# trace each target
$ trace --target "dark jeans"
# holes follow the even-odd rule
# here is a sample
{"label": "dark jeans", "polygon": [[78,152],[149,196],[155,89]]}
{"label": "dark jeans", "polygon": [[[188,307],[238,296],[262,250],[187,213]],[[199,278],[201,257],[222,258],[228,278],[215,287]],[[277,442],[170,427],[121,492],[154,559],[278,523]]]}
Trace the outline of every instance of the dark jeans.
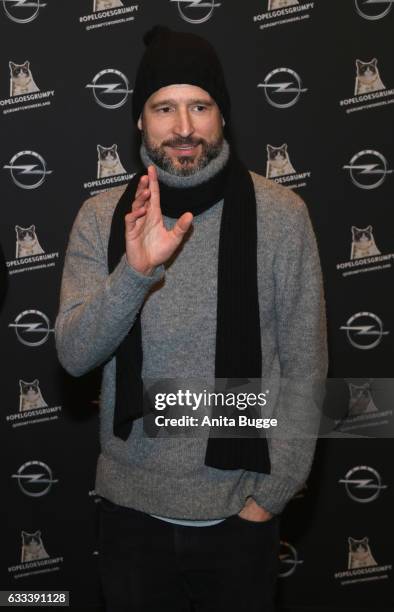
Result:
{"label": "dark jeans", "polygon": [[279,518],[275,517],[267,522],[252,522],[233,515],[217,525],[205,527],[190,527],[171,524],[139,511],[116,505],[102,498],[100,503],[99,538],[99,560],[100,574],[106,605],[107,612],[274,612],[274,597],[279,549]]}

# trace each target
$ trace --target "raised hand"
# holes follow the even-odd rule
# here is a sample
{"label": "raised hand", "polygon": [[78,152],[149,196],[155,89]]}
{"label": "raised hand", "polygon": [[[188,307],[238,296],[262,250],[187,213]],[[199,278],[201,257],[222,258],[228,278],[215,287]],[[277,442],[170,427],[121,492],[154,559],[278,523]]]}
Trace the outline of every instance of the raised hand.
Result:
{"label": "raised hand", "polygon": [[155,267],[167,261],[182,241],[193,220],[193,215],[189,212],[184,213],[176,222],[173,228],[168,231],[164,225],[160,206],[160,194],[156,168],[152,164],[148,168],[148,174],[141,176],[136,192],[131,211],[125,217],[126,258],[130,266],[144,275],[150,275]]}

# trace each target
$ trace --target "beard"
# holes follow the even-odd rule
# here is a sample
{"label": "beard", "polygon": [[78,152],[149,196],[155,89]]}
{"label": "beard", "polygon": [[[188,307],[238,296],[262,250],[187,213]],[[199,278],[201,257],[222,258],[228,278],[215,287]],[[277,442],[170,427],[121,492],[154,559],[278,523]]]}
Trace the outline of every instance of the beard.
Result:
{"label": "beard", "polygon": [[[141,135],[144,146],[151,160],[160,168],[174,175],[184,177],[193,175],[204,168],[214,159],[219,155],[222,149],[224,137],[221,134],[216,141],[209,143],[203,139],[195,139],[189,138],[183,139],[179,138],[163,142],[162,145],[156,147],[151,144],[144,128]],[[176,156],[179,164],[175,164],[172,158],[166,153],[164,146],[172,146],[172,147],[189,145],[194,146],[201,144],[201,153],[196,161],[196,155],[182,155]]]}

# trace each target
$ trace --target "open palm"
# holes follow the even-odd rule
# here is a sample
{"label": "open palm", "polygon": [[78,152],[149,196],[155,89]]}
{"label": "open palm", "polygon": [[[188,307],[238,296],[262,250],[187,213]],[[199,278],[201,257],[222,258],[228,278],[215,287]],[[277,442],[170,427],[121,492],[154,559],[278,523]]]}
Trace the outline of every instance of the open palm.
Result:
{"label": "open palm", "polygon": [[165,227],[160,206],[160,192],[156,169],[152,164],[148,168],[148,174],[141,176],[137,189],[131,212],[125,216],[126,257],[129,264],[140,273],[150,275],[155,267],[167,261],[182,241],[193,220],[193,215],[189,212],[184,213],[176,222],[173,228],[169,230]]}

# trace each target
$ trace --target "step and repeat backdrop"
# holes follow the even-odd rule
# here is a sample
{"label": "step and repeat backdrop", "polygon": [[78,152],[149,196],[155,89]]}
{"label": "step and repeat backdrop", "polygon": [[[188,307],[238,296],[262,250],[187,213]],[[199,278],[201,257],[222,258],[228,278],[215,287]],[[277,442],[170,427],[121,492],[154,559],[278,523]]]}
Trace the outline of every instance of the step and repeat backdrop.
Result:
{"label": "step and repeat backdrop", "polygon": [[3,533],[0,568],[2,589],[71,590],[71,605],[101,607],[102,599],[97,573],[97,508],[94,487],[98,442],[100,371],[74,380],[57,363],[53,329],[57,312],[63,260],[71,225],[83,201],[94,194],[128,181],[138,169],[139,136],[130,116],[134,79],[143,48],[142,35],[156,23],[203,35],[214,44],[222,60],[232,100],[232,135],[240,155],[250,169],[297,191],[308,206],[318,240],[324,274],[328,319],[330,366],[327,400],[330,417],[325,438],[319,439],[314,467],[306,486],[290,503],[283,514],[280,559],[279,602],[284,609],[323,611],[392,610],[394,548],[392,524],[393,504],[392,444],[394,301],[393,281],[394,231],[393,191],[394,9],[392,0],[250,0],[246,2],[186,0],[0,0],[1,231],[0,240],[8,272],[8,289],[1,313],[2,380],[1,389],[1,476]]}

